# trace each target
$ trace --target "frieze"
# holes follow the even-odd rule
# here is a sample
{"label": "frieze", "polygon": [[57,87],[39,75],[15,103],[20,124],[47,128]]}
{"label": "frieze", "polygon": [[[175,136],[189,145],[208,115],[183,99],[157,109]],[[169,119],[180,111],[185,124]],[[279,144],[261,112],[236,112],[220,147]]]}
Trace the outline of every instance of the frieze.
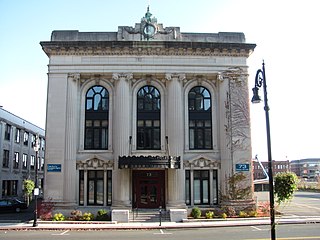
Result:
{"label": "frieze", "polygon": [[79,55],[84,56],[93,55],[98,56],[109,55],[129,55],[140,56],[145,55],[168,56],[218,56],[237,57],[249,57],[252,51],[253,45],[251,44],[239,44],[233,45],[229,43],[201,43],[202,45],[197,46],[197,42],[192,45],[188,45],[188,43],[176,41],[178,42],[166,43],[165,47],[162,42],[148,42],[148,47],[146,47],[145,42],[136,41],[121,43],[111,41],[109,42],[83,42],[60,42],[53,44],[50,42],[42,42],[43,49],[48,56],[55,55]]}

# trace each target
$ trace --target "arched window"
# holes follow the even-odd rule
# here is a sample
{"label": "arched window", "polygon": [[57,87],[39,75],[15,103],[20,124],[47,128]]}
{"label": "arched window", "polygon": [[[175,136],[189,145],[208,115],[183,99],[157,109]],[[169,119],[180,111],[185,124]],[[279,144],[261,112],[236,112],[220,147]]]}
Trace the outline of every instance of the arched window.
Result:
{"label": "arched window", "polygon": [[108,142],[109,110],[109,94],[107,90],[103,87],[98,85],[92,87],[87,91],[86,96],[85,126],[85,149],[108,149]]}
{"label": "arched window", "polygon": [[152,149],[155,150],[160,149],[160,100],[161,100],[159,91],[155,87],[147,85],[143,87],[138,91],[137,96],[137,149],[144,150],[148,150]]}
{"label": "arched window", "polygon": [[198,86],[191,89],[188,95],[189,122],[189,149],[212,149],[212,125],[211,102],[211,97],[210,93],[207,89],[203,87]]}

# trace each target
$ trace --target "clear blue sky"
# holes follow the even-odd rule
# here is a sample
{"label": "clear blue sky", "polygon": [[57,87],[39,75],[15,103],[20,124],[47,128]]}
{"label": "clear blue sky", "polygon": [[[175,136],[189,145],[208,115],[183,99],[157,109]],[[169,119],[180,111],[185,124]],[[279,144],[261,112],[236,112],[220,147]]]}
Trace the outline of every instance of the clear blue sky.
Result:
{"label": "clear blue sky", "polygon": [[[270,112],[273,159],[278,160],[320,157],[320,120],[319,95],[320,83],[318,71],[319,67],[320,44],[318,0],[267,0],[199,0],[195,1],[181,0],[122,0],[115,1],[101,0],[57,0],[51,1],[29,0],[0,0],[0,104],[7,110],[41,127],[45,128],[47,73],[48,59],[39,45],[39,41],[49,41],[52,30],[107,31],[117,31],[118,25],[133,26],[143,17],[150,2],[150,12],[165,26],[179,26],[183,32],[244,32],[248,43],[256,43],[257,47],[248,60],[250,77],[249,82],[251,90],[254,84],[255,71],[261,67],[262,59],[266,61],[266,71]],[[267,160],[265,118],[262,104],[251,106],[253,155],[257,154],[261,160]]]}

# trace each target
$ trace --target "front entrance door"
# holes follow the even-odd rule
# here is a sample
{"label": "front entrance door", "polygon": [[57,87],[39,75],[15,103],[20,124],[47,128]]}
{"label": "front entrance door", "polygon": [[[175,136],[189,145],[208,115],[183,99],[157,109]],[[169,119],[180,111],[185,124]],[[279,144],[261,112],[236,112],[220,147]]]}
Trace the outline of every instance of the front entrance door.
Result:
{"label": "front entrance door", "polygon": [[133,171],[133,197],[134,201],[133,206],[139,208],[155,208],[164,207],[164,171],[158,171],[153,170],[149,171]]}

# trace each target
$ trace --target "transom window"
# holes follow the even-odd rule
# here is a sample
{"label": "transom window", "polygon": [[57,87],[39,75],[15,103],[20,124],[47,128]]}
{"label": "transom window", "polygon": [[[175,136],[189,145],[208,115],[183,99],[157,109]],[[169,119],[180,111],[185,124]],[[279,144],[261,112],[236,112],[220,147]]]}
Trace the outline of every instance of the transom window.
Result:
{"label": "transom window", "polygon": [[137,96],[137,149],[144,150],[155,150],[160,149],[160,131],[161,127],[160,120],[160,115],[161,99],[159,91],[155,87],[147,85],[143,87],[138,91]]}
{"label": "transom window", "polygon": [[109,110],[109,93],[104,87],[96,85],[98,86],[94,86],[87,91],[86,98],[85,128],[85,149],[108,149],[108,142]]}
{"label": "transom window", "polygon": [[191,89],[188,95],[189,122],[189,149],[212,149],[212,125],[211,102],[211,96],[208,90],[203,87],[198,86]]}

